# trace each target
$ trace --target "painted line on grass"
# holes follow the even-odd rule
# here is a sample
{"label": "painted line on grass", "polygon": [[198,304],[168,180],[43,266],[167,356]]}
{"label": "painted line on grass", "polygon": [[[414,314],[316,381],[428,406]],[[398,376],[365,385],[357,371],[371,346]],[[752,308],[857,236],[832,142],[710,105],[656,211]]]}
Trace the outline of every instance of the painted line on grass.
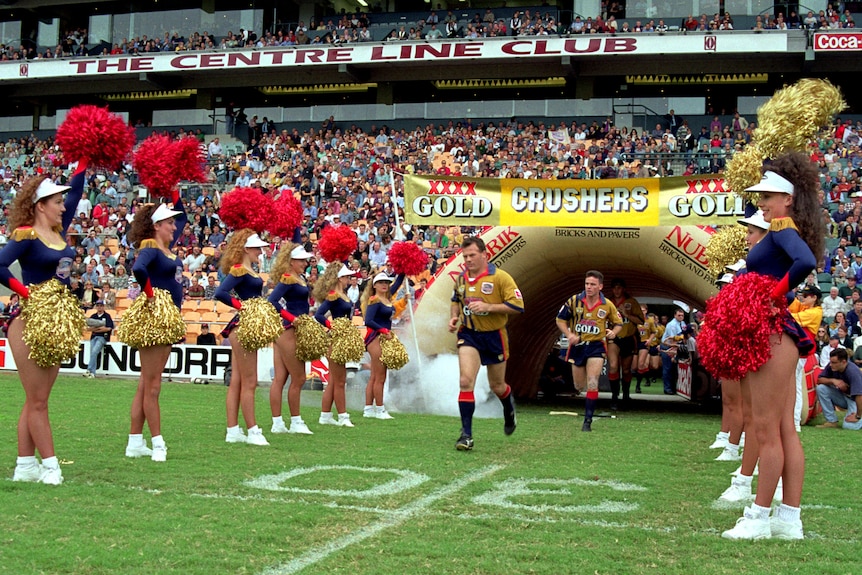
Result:
{"label": "painted line on grass", "polygon": [[324,560],[333,554],[349,546],[363,541],[375,536],[386,529],[400,525],[412,517],[422,512],[439,500],[451,494],[504,468],[500,465],[494,465],[480,469],[404,506],[394,513],[384,516],[378,521],[347,535],[326,544],[310,550],[296,558],[281,564],[270,567],[263,571],[263,575],[288,575],[297,573],[312,565]]}

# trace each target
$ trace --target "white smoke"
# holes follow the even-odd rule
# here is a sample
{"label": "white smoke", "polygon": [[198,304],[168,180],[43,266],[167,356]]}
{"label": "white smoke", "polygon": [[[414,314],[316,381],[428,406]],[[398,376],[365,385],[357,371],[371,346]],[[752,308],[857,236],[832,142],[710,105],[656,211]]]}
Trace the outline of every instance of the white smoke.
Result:
{"label": "white smoke", "polygon": [[[390,371],[384,396],[387,406],[391,405],[396,411],[407,412],[428,413],[442,415],[458,416],[459,372],[457,355],[446,354],[430,358],[420,358],[419,362],[414,358],[403,368],[396,372]],[[494,418],[502,417],[502,404],[490,390],[485,369],[480,369],[474,390],[476,410],[475,417]]]}

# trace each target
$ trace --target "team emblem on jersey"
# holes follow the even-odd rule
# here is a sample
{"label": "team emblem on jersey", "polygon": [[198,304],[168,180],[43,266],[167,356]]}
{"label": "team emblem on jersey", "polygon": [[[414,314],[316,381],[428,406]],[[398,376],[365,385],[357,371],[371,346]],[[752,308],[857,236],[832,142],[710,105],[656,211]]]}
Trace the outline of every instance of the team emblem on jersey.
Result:
{"label": "team emblem on jersey", "polygon": [[603,309],[601,309],[597,311],[597,315],[599,319],[602,319],[606,317],[607,313],[607,311]]}
{"label": "team emblem on jersey", "polygon": [[69,278],[71,275],[72,258],[64,257],[59,260],[56,270],[55,275],[59,278],[64,280]]}
{"label": "team emblem on jersey", "polygon": [[483,282],[481,286],[481,291],[482,293],[487,295],[492,293],[494,287],[493,283],[489,282]]}
{"label": "team emblem on jersey", "polygon": [[175,274],[175,281],[178,283],[182,283],[183,277],[183,268],[178,266],[176,269]]}
{"label": "team emblem on jersey", "polygon": [[517,299],[523,299],[522,294],[520,290],[516,288],[514,291],[514,293]]}

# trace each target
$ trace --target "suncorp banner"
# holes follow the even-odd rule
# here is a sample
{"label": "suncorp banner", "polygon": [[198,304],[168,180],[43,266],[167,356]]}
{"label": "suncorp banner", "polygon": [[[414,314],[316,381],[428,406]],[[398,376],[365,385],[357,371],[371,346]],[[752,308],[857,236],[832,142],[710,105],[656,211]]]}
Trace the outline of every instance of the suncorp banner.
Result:
{"label": "suncorp banner", "polygon": [[714,177],[682,177],[635,179],[569,180],[484,179],[457,177],[404,175],[406,219],[408,223],[422,225],[532,226],[553,227],[639,227],[685,225],[710,225],[733,224],[744,214],[744,200],[725,191],[723,179]]}

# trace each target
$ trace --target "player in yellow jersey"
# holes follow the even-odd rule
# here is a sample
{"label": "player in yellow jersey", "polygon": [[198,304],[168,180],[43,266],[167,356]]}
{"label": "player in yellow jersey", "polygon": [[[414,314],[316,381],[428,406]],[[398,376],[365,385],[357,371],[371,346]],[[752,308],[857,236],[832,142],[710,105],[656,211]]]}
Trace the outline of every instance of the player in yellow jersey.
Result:
{"label": "player in yellow jersey", "polygon": [[558,312],[556,322],[558,328],[568,341],[567,361],[573,364],[573,376],[576,388],[582,392],[586,387],[586,404],[582,431],[591,431],[591,424],[598,396],[598,384],[606,354],[605,340],[613,341],[623,328],[623,319],[614,304],[601,293],[603,286],[603,275],[599,271],[591,270],[586,273],[584,291],[568,299]]}
{"label": "player in yellow jersey", "polygon": [[636,371],[636,393],[641,393],[641,385],[644,379],[647,379],[645,385],[650,387],[650,381],[648,375],[650,368],[650,357],[649,350],[651,346],[657,345],[658,341],[658,331],[655,322],[654,314],[649,314],[646,305],[641,305],[641,310],[642,314],[645,319],[644,323],[638,325],[638,353]]}
{"label": "player in yellow jersey", "polygon": [[608,358],[608,376],[612,394],[611,407],[612,411],[617,411],[620,390],[622,390],[623,406],[629,402],[632,376],[632,364],[635,357],[638,353],[638,327],[644,324],[645,319],[639,302],[627,293],[625,281],[621,278],[615,278],[612,282],[612,301],[622,317],[623,326],[617,337],[609,341],[607,346]]}
{"label": "player in yellow jersey", "polygon": [[506,326],[509,315],[524,312],[523,298],[520,291],[510,275],[489,262],[484,242],[481,238],[471,236],[464,239],[461,250],[466,270],[457,278],[450,308],[449,332],[457,331],[460,379],[459,384],[460,392],[458,402],[462,423],[461,435],[456,443],[456,450],[467,451],[473,449],[472,420],[475,407],[474,390],[477,373],[482,364],[487,366],[487,374],[490,387],[503,404],[504,434],[511,435],[516,428],[515,407],[510,387],[505,380],[505,370],[509,352]]}

